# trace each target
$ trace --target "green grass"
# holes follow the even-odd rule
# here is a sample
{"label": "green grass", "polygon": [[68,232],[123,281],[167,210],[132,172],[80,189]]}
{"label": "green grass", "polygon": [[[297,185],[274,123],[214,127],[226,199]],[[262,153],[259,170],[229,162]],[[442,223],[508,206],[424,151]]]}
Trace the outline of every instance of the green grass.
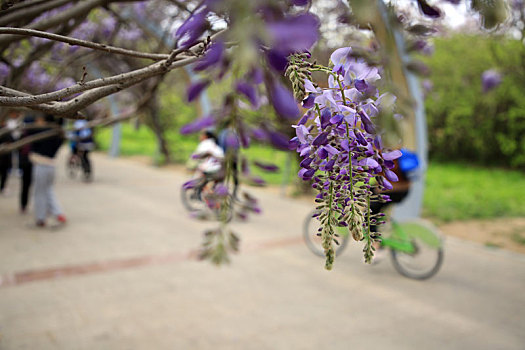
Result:
{"label": "green grass", "polygon": [[[525,174],[515,171],[500,169],[492,169],[462,164],[431,163],[426,174],[426,185],[424,203],[424,215],[433,219],[444,221],[475,219],[485,219],[501,217],[525,216],[525,206],[523,202],[525,195]],[[279,166],[280,170],[275,173],[266,173],[254,166],[251,167],[252,173],[261,176],[268,184],[279,185],[284,182],[291,183],[295,182],[298,168],[293,155],[261,145],[255,144],[243,152],[250,161],[259,160],[273,163]],[[156,143],[154,135],[149,129],[143,126],[138,130],[134,129],[131,124],[123,124],[122,131],[121,155],[143,155],[155,157],[156,153]],[[198,144],[198,135],[181,136],[177,131],[172,131],[166,134],[175,163],[185,163]],[[103,151],[109,148],[112,132],[110,128],[98,130],[97,141]],[[288,179],[284,179],[286,164],[291,159],[291,167]]]}
{"label": "green grass", "polygon": [[[251,166],[250,170],[252,174],[262,177],[268,184],[275,185],[280,185],[286,180],[289,182],[295,181],[298,169],[298,165],[293,161],[294,154],[278,150],[259,144],[254,144],[242,152],[250,162],[257,160],[264,162],[271,163],[279,166],[279,171],[272,173],[266,172],[255,166]],[[141,155],[156,157],[156,142],[154,133],[144,125],[136,131],[131,124],[122,124],[121,154],[124,156]],[[185,164],[198,144],[198,135],[181,135],[175,131],[171,131],[166,135],[174,162],[182,164]],[[108,150],[111,142],[112,133],[112,129],[108,128],[104,128],[99,130],[96,135],[97,142],[101,150]],[[284,178],[287,171],[286,165],[291,158],[292,168],[288,172],[289,176],[288,180]]]}
{"label": "green grass", "polygon": [[525,195],[525,174],[515,171],[500,169],[492,169],[462,164],[450,164],[432,163],[427,172],[424,205],[424,215],[444,221],[475,219],[484,219],[500,217],[525,216],[525,206],[523,202]]}

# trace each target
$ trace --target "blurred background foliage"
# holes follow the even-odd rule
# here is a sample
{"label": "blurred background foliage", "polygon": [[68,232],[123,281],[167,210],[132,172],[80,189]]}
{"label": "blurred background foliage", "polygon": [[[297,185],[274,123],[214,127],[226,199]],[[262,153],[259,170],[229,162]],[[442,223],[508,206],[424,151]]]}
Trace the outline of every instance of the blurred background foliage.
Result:
{"label": "blurred background foliage", "polygon": [[[510,40],[503,37],[475,36],[454,35],[446,38],[435,38],[435,54],[424,58],[431,69],[430,79],[434,88],[427,94],[425,102],[428,126],[431,159],[463,161],[482,165],[507,167],[525,169],[525,46],[519,40]],[[501,85],[486,94],[482,92],[481,76],[483,72],[494,67],[502,74],[503,79]]]}

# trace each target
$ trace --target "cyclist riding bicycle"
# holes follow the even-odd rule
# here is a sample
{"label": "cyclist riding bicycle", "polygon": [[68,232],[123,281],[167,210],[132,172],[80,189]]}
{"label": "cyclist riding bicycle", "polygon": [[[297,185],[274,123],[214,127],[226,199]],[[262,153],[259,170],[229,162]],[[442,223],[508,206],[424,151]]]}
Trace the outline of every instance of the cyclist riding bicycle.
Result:
{"label": "cyclist riding bicycle", "polygon": [[211,181],[216,183],[220,182],[224,177],[223,161],[224,159],[224,152],[218,144],[217,138],[213,132],[209,130],[207,130],[200,134],[200,142],[195,151],[192,155],[192,159],[195,159],[199,161],[197,168],[197,177],[201,179],[200,183],[197,188],[197,193],[200,197],[201,190]]}
{"label": "cyclist riding bicycle", "polygon": [[95,143],[94,145],[93,133],[91,128],[87,127],[88,122],[84,119],[78,119],[73,123],[74,131],[70,136],[71,158],[76,156],[80,158],[81,163],[84,174],[85,180],[91,180],[92,168],[91,163],[89,157],[89,152],[94,150]]}

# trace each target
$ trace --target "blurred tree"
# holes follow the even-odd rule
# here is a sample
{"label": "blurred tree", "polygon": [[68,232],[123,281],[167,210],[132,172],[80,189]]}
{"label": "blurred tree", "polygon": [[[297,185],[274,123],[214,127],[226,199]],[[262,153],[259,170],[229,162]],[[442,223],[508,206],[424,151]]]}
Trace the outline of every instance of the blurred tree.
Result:
{"label": "blurred tree", "polygon": [[[432,71],[433,90],[426,96],[426,108],[430,139],[430,155],[436,159],[466,161],[487,165],[495,165],[525,168],[525,46],[519,41],[504,37],[474,36],[455,35],[449,38],[440,38],[435,40],[435,54],[425,59]],[[481,81],[483,72],[495,66],[502,79],[501,84],[490,91],[484,92]]]}

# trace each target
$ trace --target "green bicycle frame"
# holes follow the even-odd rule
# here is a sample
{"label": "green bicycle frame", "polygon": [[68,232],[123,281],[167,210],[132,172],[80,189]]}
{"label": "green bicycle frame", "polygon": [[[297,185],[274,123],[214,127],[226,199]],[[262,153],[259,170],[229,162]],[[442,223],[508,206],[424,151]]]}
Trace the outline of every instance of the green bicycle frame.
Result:
{"label": "green bicycle frame", "polygon": [[382,237],[381,242],[381,247],[388,247],[394,250],[403,252],[409,254],[415,253],[415,248],[411,241],[411,240],[407,233],[402,229],[400,225],[393,221],[392,222],[392,228],[393,232],[391,236],[387,237]]}

